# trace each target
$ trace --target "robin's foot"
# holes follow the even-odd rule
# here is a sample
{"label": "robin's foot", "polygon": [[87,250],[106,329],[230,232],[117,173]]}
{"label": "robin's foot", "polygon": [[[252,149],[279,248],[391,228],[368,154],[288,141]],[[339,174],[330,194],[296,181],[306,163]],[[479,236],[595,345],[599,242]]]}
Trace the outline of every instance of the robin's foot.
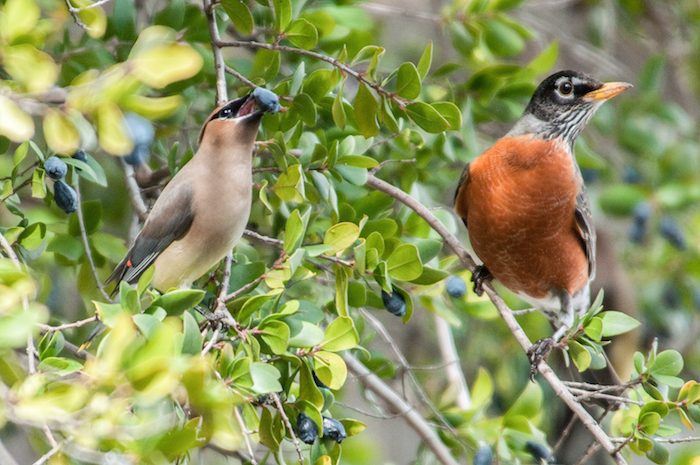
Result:
{"label": "robin's foot", "polygon": [[555,339],[548,337],[539,340],[534,343],[527,352],[527,355],[530,362],[530,379],[533,380],[538,371],[537,367],[541,361],[545,360],[555,345]]}
{"label": "robin's foot", "polygon": [[492,279],[492,275],[486,266],[482,265],[477,265],[474,270],[472,274],[471,280],[473,283],[473,289],[475,293],[480,296],[484,293],[483,286],[484,281]]}

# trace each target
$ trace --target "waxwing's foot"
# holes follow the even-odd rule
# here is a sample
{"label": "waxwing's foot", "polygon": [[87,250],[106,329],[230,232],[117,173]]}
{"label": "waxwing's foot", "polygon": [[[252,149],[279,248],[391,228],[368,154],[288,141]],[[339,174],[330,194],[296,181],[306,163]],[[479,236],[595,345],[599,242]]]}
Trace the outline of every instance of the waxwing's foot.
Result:
{"label": "waxwing's foot", "polygon": [[555,341],[552,337],[548,337],[539,340],[534,343],[527,352],[527,354],[530,364],[530,380],[533,380],[538,371],[538,366],[541,361],[545,360],[555,345]]}
{"label": "waxwing's foot", "polygon": [[475,293],[480,296],[484,293],[483,284],[484,282],[493,278],[492,274],[490,272],[486,266],[482,265],[477,265],[474,270],[472,274],[471,280],[473,283],[473,289]]}

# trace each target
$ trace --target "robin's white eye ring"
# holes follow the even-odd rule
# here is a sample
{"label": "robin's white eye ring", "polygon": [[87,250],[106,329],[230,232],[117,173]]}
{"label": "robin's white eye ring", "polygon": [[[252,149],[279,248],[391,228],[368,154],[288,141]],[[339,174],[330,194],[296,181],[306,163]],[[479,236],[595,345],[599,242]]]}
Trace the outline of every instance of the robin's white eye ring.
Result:
{"label": "robin's white eye ring", "polygon": [[573,84],[569,81],[565,81],[561,83],[560,83],[558,87],[558,91],[559,91],[561,95],[566,96],[570,95],[573,92],[574,88]]}

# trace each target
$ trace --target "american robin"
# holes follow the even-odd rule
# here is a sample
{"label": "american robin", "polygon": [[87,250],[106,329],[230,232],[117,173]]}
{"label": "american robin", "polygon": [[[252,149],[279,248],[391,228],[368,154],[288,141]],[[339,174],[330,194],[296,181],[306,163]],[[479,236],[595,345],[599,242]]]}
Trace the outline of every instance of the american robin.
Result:
{"label": "american robin", "polygon": [[493,277],[528,302],[545,313],[555,328],[553,336],[537,342],[529,354],[533,367],[570,328],[577,313],[586,311],[590,303],[589,285],[595,274],[595,236],[588,200],[580,170],[574,158],[574,144],[577,136],[602,103],[629,88],[630,84],[622,82],[603,83],[584,74],[567,70],[550,75],[538,86],[523,115],[509,132],[468,165],[462,174],[454,199],[455,209],[465,224],[473,250],[483,265],[478,266],[472,278],[476,292],[481,293],[483,280]]}

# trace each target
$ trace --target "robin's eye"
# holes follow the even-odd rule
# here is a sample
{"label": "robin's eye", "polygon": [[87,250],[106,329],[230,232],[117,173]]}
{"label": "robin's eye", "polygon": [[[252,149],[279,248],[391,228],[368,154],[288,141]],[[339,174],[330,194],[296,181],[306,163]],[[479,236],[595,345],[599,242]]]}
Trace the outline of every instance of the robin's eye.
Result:
{"label": "robin's eye", "polygon": [[233,114],[233,112],[231,108],[229,107],[225,107],[227,108],[224,108],[220,111],[219,116],[221,118],[228,118],[232,116]]}
{"label": "robin's eye", "polygon": [[568,96],[572,93],[574,89],[573,84],[569,81],[565,81],[561,83],[560,83],[558,87],[558,90],[560,94],[564,96]]}

